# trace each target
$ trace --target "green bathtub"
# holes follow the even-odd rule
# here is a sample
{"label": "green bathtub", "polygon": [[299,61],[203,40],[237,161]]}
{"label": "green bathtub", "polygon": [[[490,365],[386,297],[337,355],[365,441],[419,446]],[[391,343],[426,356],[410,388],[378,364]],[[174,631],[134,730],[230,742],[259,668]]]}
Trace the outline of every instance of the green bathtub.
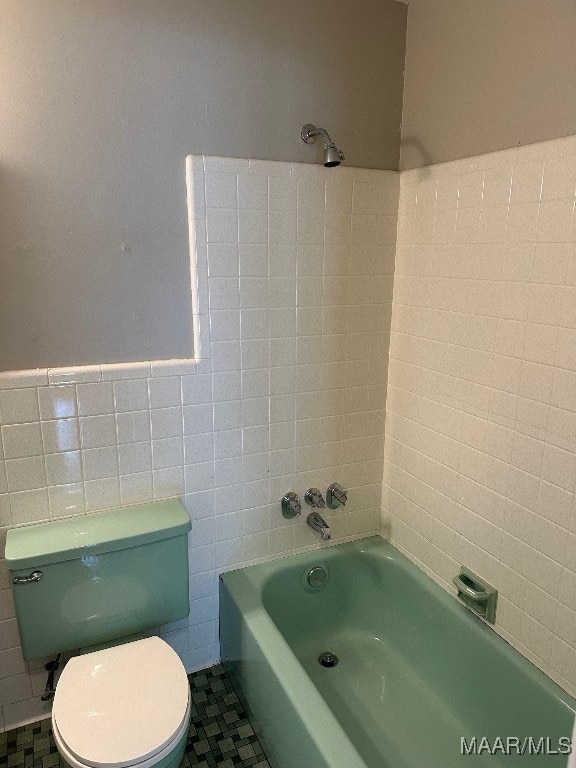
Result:
{"label": "green bathtub", "polygon": [[[380,537],[372,537],[223,574],[220,585],[221,652],[223,661],[245,703],[273,768],[501,768],[567,768],[576,709],[576,702],[468,610]],[[322,666],[318,657],[327,650],[339,658],[336,666]],[[309,580],[307,574],[320,565]]]}

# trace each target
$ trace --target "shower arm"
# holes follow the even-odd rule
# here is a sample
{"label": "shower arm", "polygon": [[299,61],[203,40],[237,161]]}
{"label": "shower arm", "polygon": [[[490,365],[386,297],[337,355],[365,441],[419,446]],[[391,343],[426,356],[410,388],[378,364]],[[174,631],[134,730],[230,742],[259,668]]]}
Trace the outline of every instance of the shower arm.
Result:
{"label": "shower arm", "polygon": [[307,124],[302,128],[301,135],[304,142],[311,144],[317,136],[321,136],[324,143],[325,149],[330,148],[337,149],[335,144],[325,129],[316,127],[312,124]]}
{"label": "shower arm", "polygon": [[325,129],[317,128],[310,124],[308,124],[303,127],[301,134],[303,140],[307,143],[313,143],[314,138],[318,136],[322,137],[325,147],[335,147],[335,145],[331,138]]}

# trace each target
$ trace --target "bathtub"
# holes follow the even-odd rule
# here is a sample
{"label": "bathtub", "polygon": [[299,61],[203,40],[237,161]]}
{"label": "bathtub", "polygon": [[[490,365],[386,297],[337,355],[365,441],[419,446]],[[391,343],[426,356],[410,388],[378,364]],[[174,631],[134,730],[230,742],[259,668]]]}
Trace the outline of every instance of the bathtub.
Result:
{"label": "bathtub", "polygon": [[[221,658],[246,706],[272,768],[497,768],[501,766],[565,768],[571,759],[566,754],[574,723],[576,702],[452,596],[442,589],[382,538],[376,536],[226,573],[220,579]],[[317,659],[326,650],[338,656],[337,666],[323,667]],[[317,565],[322,569],[313,573],[311,587],[306,576]]]}

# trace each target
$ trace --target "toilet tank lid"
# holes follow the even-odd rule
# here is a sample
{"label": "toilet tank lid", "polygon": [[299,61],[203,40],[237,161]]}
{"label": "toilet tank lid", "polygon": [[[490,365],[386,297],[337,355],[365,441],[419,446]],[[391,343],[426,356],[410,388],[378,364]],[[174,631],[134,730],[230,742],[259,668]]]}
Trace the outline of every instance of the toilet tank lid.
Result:
{"label": "toilet tank lid", "polygon": [[7,568],[12,571],[67,561],[92,554],[102,554],[186,534],[191,529],[191,522],[188,514],[178,499],[164,501],[117,509],[10,529],[7,534],[5,556]]}

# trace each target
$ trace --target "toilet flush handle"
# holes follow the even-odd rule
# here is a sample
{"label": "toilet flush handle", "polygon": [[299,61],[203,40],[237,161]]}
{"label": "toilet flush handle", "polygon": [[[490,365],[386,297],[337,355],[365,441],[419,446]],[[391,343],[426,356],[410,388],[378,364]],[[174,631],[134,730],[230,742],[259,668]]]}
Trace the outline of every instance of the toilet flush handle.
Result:
{"label": "toilet flush handle", "polygon": [[38,582],[42,580],[44,576],[43,572],[39,570],[33,572],[28,576],[17,576],[13,577],[12,582],[15,585],[26,584],[31,583]]}

